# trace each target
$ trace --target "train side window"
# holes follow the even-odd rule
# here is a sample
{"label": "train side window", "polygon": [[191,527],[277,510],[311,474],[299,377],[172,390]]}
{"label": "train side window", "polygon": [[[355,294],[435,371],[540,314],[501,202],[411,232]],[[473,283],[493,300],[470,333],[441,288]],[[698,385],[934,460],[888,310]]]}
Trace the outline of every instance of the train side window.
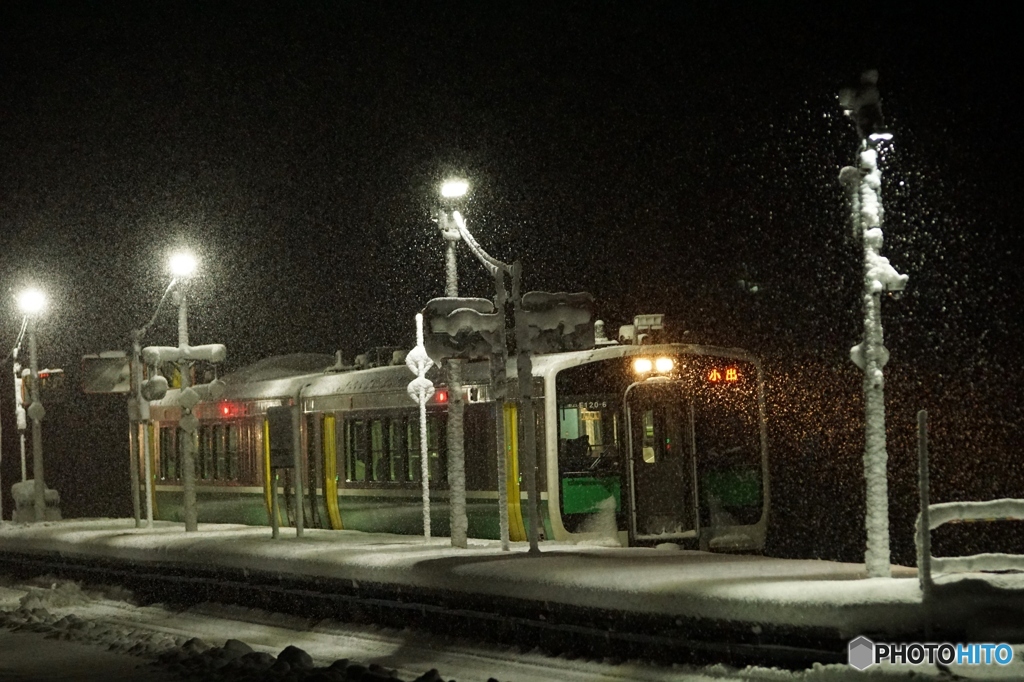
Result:
{"label": "train side window", "polygon": [[403,417],[389,419],[388,443],[389,447],[389,480],[395,482],[407,480],[405,470],[407,464],[408,448],[408,417]]}
{"label": "train side window", "polygon": [[[427,437],[428,481],[443,483],[447,481],[446,461],[446,414],[442,413],[427,414]],[[410,417],[407,423],[407,438],[408,466],[407,470],[408,480],[417,482],[421,481],[420,444],[419,422],[418,416],[414,418]]]}
{"label": "train side window", "polygon": [[200,477],[204,480],[208,480],[213,478],[214,469],[213,439],[212,427],[208,426],[204,426],[199,428],[198,435],[198,448]]}
{"label": "train side window", "polygon": [[236,481],[239,477],[238,470],[238,423],[232,423],[225,426],[224,442],[225,462],[225,478]]}
{"label": "train side window", "polygon": [[348,420],[345,424],[345,447],[346,469],[346,480],[352,482],[361,482],[367,480],[367,423],[363,420]]}
{"label": "train side window", "polygon": [[370,422],[371,426],[370,433],[370,450],[372,466],[371,471],[373,481],[377,482],[387,480],[387,453],[385,447],[385,427],[384,420],[380,419],[375,419]]}
{"label": "train side window", "polygon": [[162,480],[173,480],[178,478],[178,455],[176,434],[177,430],[175,425],[163,426],[159,428],[158,450],[159,458],[160,476]]}

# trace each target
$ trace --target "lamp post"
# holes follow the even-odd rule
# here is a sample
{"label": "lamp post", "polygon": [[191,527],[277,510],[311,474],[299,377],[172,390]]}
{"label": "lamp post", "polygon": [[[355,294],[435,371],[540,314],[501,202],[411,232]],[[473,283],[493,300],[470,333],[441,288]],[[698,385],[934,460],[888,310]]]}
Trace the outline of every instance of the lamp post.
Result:
{"label": "lamp post", "polygon": [[19,308],[24,315],[29,344],[30,366],[30,405],[26,413],[32,421],[34,500],[35,520],[40,523],[45,517],[45,486],[41,431],[41,422],[45,415],[45,410],[39,399],[38,369],[36,333],[36,320],[46,305],[46,296],[38,289],[29,289],[22,292],[18,298]]}
{"label": "lamp post", "polygon": [[[183,498],[185,528],[186,532],[198,531],[198,522],[193,438],[197,425],[192,410],[194,403],[190,405],[186,393],[190,386],[189,365],[186,357],[180,357],[178,363],[182,404],[181,417],[179,421],[181,445]],[[180,350],[188,349],[189,343],[187,317],[187,302],[186,289],[183,283],[175,289],[175,301],[178,306],[178,346]],[[194,255],[184,252],[179,252],[170,257],[170,267],[172,274],[177,278],[183,279],[191,277],[195,272],[197,265]]]}
{"label": "lamp post", "polygon": [[133,494],[133,504],[136,527],[141,527],[140,516],[138,471],[138,459],[140,451],[143,461],[146,502],[145,506],[147,526],[151,528],[153,524],[153,501],[151,461],[149,433],[150,416],[149,397],[160,398],[166,391],[166,380],[161,377],[152,377],[144,383],[142,379],[142,342],[149,330],[155,322],[164,304],[179,280],[175,275],[171,280],[159,302],[153,315],[145,325],[132,331],[132,357],[131,362],[132,396],[129,400],[130,443],[131,461],[130,476]]}
{"label": "lamp post", "polygon": [[854,119],[860,141],[856,167],[847,166],[840,171],[840,180],[847,190],[851,209],[851,221],[863,244],[863,271],[864,339],[850,350],[851,360],[864,372],[865,434],[864,462],[866,483],[866,525],[867,543],[865,563],[869,577],[886,577],[891,576],[888,509],[887,468],[883,368],[890,356],[884,345],[881,318],[881,296],[884,291],[899,291],[905,288],[909,276],[899,274],[886,258],[880,255],[883,239],[882,227],[881,172],[878,166],[878,146],[893,137],[883,124],[875,70],[862,74],[860,87],[843,90],[839,97],[847,115]]}
{"label": "lamp post", "polygon": [[[464,218],[458,211],[454,211],[452,218],[463,240],[474,255],[494,277],[496,291],[495,306],[504,317],[507,303],[507,293],[504,280],[506,275],[511,277],[517,357],[517,376],[519,388],[519,401],[523,431],[519,442],[523,455],[523,477],[527,492],[527,535],[531,552],[539,552],[537,528],[539,510],[537,505],[535,416],[532,398],[532,361],[527,335],[527,325],[522,304],[521,280],[522,268],[518,261],[509,265],[487,254],[468,230]],[[507,488],[507,454],[504,441],[504,407],[496,416],[496,430],[498,450],[498,481],[501,539],[503,549],[508,549],[509,531]],[[505,377],[507,360],[506,331],[504,323],[501,327],[498,353],[492,360],[492,384],[496,400],[505,398]]]}
{"label": "lamp post", "polygon": [[151,346],[142,349],[143,360],[150,365],[160,365],[171,362],[176,363],[181,379],[178,401],[181,411],[179,422],[179,435],[181,459],[181,473],[183,493],[183,513],[186,533],[198,530],[194,450],[193,439],[200,423],[191,410],[204,398],[217,399],[223,393],[223,382],[216,380],[208,384],[191,387],[189,373],[191,362],[197,360],[218,363],[226,358],[226,348],[223,344],[189,345],[187,322],[187,301],[184,280],[193,275],[197,266],[196,259],[189,253],[175,253],[170,260],[170,269],[177,282],[174,291],[175,302],[178,306],[178,347]]}
{"label": "lamp post", "polygon": [[[464,408],[461,379],[461,360],[449,358],[447,365],[449,396],[447,435],[448,457],[448,478],[450,497],[451,542],[454,547],[466,548],[468,544],[468,524],[466,504],[464,452]],[[454,205],[468,193],[468,182],[461,179],[452,179],[443,183],[441,189],[442,205],[438,212],[438,225],[446,244],[446,283],[445,296],[453,298],[459,297],[456,247],[461,238],[459,228],[454,223]],[[453,215],[449,215],[449,208],[453,209]]]}

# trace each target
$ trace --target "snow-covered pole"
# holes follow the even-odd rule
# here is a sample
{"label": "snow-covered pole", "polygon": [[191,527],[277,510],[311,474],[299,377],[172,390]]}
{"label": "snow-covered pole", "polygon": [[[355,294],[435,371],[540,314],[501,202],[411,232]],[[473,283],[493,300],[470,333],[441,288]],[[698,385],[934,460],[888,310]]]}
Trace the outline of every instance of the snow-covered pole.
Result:
{"label": "snow-covered pole", "polygon": [[887,466],[883,368],[890,356],[884,345],[881,318],[881,294],[887,290],[899,291],[905,288],[908,277],[898,273],[880,253],[883,241],[882,225],[881,172],[878,166],[878,145],[893,136],[883,126],[877,84],[877,72],[869,71],[862,75],[860,88],[842,91],[841,103],[856,123],[860,141],[856,167],[845,167],[840,174],[840,179],[846,186],[851,199],[851,219],[863,242],[864,264],[863,292],[864,340],[850,350],[851,359],[864,371],[865,435],[864,461],[866,484],[866,527],[867,541],[865,564],[869,577],[891,577],[888,509]]}
{"label": "snow-covered pole", "polygon": [[433,364],[427,354],[423,341],[423,316],[418,312],[416,316],[417,336],[417,345],[406,357],[406,365],[417,377],[408,384],[407,393],[419,406],[420,453],[423,527],[425,539],[429,539],[431,535],[429,485],[429,471],[426,408],[426,403],[434,394],[434,385],[425,375]]}

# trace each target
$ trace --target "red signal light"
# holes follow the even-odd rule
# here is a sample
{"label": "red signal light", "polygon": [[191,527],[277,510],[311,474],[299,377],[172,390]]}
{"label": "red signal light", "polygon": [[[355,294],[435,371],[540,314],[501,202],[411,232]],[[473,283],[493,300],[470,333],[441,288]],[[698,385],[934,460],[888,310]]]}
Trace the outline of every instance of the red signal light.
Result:
{"label": "red signal light", "polygon": [[435,401],[438,403],[447,403],[448,399],[448,392],[444,390],[438,390],[435,395]]}
{"label": "red signal light", "polygon": [[230,418],[239,416],[240,410],[239,405],[233,403],[225,402],[218,405],[218,416]]}

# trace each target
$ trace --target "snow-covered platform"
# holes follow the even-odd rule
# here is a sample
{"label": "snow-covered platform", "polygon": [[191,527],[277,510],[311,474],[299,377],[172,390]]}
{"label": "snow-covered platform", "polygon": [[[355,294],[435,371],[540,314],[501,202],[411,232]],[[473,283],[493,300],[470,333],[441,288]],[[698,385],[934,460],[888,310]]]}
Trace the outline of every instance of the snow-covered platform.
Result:
{"label": "snow-covered platform", "polygon": [[158,522],[153,529],[136,529],[132,520],[95,519],[45,523],[0,525],[0,569],[14,559],[29,557],[171,570],[182,576],[220,571],[239,576],[273,576],[337,591],[372,586],[377,597],[389,590],[411,603],[432,603],[426,595],[464,596],[485,611],[489,602],[500,617],[515,603],[557,605],[590,618],[597,613],[628,613],[659,623],[714,629],[706,634],[710,639],[734,637],[743,632],[756,643],[771,633],[792,633],[842,657],[848,640],[862,634],[877,640],[919,640],[941,636],[947,641],[1024,641],[1024,577],[1015,574],[939,577],[934,599],[924,601],[914,569],[895,567],[893,579],[866,579],[863,565],[821,561],[713,554],[667,548],[648,549],[542,543],[540,554],[529,554],[523,545],[504,553],[497,542],[471,539],[469,549],[452,549],[449,540],[343,531],[308,530],[301,540],[286,528],[275,541],[266,527],[201,524],[199,532],[186,534],[180,524]]}

